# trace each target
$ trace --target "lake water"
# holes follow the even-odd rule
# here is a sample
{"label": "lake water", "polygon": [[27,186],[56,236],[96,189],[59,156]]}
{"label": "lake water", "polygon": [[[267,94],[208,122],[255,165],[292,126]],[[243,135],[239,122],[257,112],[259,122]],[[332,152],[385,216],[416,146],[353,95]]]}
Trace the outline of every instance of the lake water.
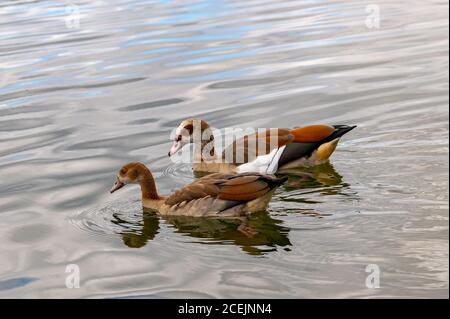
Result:
{"label": "lake water", "polygon": [[[448,1],[377,1],[374,7],[370,1],[168,1],[79,1],[1,1],[0,12],[0,297],[95,298],[119,297],[340,298],[449,297],[449,218]],[[166,155],[170,146],[169,133],[181,120],[192,116],[203,118],[216,127],[292,127],[314,123],[355,124],[359,127],[343,138],[329,165],[298,172],[276,194],[267,213],[255,215],[248,223],[257,235],[244,236],[236,222],[192,219],[161,219],[141,210],[138,189],[131,186],[111,196],[108,192],[119,168],[128,161],[137,160],[147,163],[155,174],[160,193],[168,193],[195,179],[189,165],[171,163]],[[76,264],[80,272],[80,289],[66,288],[66,266]],[[367,287],[366,278],[379,268],[380,288]]]}

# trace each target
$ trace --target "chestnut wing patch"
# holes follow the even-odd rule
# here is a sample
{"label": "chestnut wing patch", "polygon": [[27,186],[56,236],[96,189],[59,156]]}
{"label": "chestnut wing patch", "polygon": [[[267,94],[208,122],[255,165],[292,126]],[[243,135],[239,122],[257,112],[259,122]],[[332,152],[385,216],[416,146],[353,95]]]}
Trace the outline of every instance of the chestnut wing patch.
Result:
{"label": "chestnut wing patch", "polygon": [[258,175],[254,175],[252,176],[241,176],[243,177],[229,179],[223,182],[223,185],[226,186],[234,186],[246,184],[257,181],[259,178],[259,176]]}
{"label": "chestnut wing patch", "polygon": [[245,136],[239,139],[235,140],[232,144],[225,148],[222,154],[222,158],[225,159],[226,163],[231,163],[237,165],[254,161],[258,156],[269,154],[273,149],[281,147],[294,141],[294,136],[289,129],[270,129],[265,131]]}
{"label": "chestnut wing patch", "polygon": [[180,189],[167,198],[165,204],[172,206],[182,203],[202,198],[210,197],[228,201],[239,202],[244,202],[253,200],[266,194],[272,189],[285,181],[285,179],[281,179],[274,177],[263,175],[250,173],[235,175],[216,173],[204,177]]}
{"label": "chestnut wing patch", "polygon": [[172,206],[184,202],[188,202],[196,199],[208,197],[208,196],[212,197],[216,197],[220,191],[219,187],[212,182],[213,180],[202,182],[199,180],[186,186],[176,191],[166,199],[165,204]]}
{"label": "chestnut wing patch", "polygon": [[233,177],[229,180],[225,182],[219,183],[220,191],[218,198],[225,200],[236,201],[250,201],[262,196],[269,192],[271,189],[266,176],[255,174],[241,174]]}
{"label": "chestnut wing patch", "polygon": [[311,143],[318,142],[328,137],[337,130],[332,126],[326,125],[310,125],[304,127],[292,129],[290,132],[294,137],[294,142],[305,143]]}

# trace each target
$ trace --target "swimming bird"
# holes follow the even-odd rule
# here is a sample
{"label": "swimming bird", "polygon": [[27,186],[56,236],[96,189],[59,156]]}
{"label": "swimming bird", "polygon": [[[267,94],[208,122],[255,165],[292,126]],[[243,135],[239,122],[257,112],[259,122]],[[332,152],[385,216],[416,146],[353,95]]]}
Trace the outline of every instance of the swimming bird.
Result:
{"label": "swimming bird", "polygon": [[195,143],[193,170],[197,172],[213,172],[232,173],[255,172],[266,174],[282,173],[293,168],[319,165],[327,162],[337,145],[341,137],[356,127],[345,125],[312,125],[290,129],[284,128],[269,129],[244,136],[235,140],[220,154],[215,153],[213,132],[209,124],[203,120],[191,118],[181,122],[175,132],[175,137],[169,153],[169,157],[175,154],[188,144]]}
{"label": "swimming bird", "polygon": [[123,166],[117,174],[117,179],[109,193],[113,193],[128,184],[139,184],[141,188],[141,195],[143,207],[163,215],[224,218],[229,217],[237,217],[265,210],[276,188],[286,181],[287,177],[279,178],[272,176],[255,173],[233,174],[226,174],[218,173],[205,176],[187,185],[168,196],[160,196],[157,191],[154,179],[151,172],[143,163],[133,162]]}

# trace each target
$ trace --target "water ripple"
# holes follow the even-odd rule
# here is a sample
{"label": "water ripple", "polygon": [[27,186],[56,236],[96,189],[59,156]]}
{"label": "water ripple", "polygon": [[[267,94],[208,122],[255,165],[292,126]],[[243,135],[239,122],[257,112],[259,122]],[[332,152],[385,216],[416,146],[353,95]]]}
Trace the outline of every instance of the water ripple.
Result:
{"label": "water ripple", "polygon": [[[381,13],[380,28],[366,26],[368,1],[234,1],[152,1],[146,0],[76,1],[79,13],[71,16],[71,1],[23,1],[0,2],[0,241],[0,295],[7,297],[196,297],[360,297],[448,297],[448,1],[376,1]],[[342,138],[329,166],[289,173],[289,181],[275,194],[268,212],[246,222],[202,222],[182,219],[162,219],[141,211],[138,188],[130,186],[114,198],[106,194],[119,167],[129,161],[142,161],[152,168],[161,194],[167,194],[195,179],[191,166],[169,161],[170,131],[187,117],[201,117],[215,127],[294,127],[312,123],[357,124],[359,128]],[[67,263],[79,263],[85,279],[81,288],[60,290],[65,280],[57,276]],[[376,262],[382,269],[382,289],[368,290],[365,286],[365,265]]]}

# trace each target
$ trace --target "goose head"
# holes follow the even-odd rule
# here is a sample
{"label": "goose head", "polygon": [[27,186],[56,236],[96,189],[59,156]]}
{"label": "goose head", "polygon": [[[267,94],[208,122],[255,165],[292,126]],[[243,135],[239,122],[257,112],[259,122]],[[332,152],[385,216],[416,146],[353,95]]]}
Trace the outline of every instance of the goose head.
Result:
{"label": "goose head", "polygon": [[206,121],[193,118],[191,118],[186,120],[182,121],[175,131],[175,135],[172,146],[168,154],[169,157],[175,154],[182,149],[185,145],[193,143],[203,144],[205,142],[209,142],[214,139],[212,131],[209,125]]}
{"label": "goose head", "polygon": [[117,178],[110,191],[111,194],[123,187],[127,184],[137,184],[141,182],[149,172],[148,168],[147,168],[142,164],[137,162],[133,162],[125,165],[121,168],[117,174]]}

